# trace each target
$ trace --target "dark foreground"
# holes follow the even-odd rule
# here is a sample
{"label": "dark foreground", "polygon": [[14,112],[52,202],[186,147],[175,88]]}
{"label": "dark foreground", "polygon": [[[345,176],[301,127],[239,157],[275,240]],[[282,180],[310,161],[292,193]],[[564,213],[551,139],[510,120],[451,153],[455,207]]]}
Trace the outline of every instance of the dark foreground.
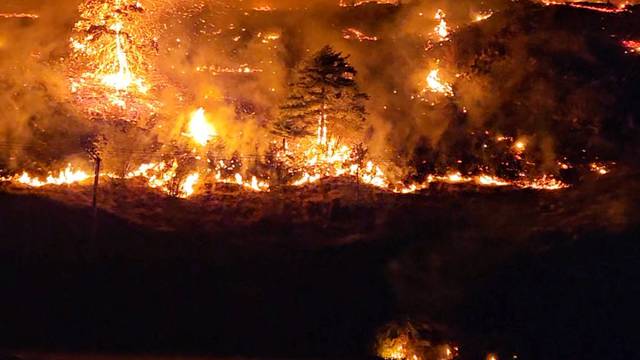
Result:
{"label": "dark foreground", "polygon": [[332,183],[298,192],[249,195],[215,194],[191,201],[172,200],[116,185],[105,187],[101,200],[104,205],[96,235],[92,237],[91,210],[82,205],[88,189],[45,189],[36,192],[5,187],[0,193],[0,346],[15,354],[27,352],[163,354],[263,357],[369,357],[377,329],[391,321],[406,320],[431,326],[433,338],[461,344],[461,358],[479,358],[492,351],[506,358],[516,354],[522,359],[637,359],[636,340],[640,286],[640,223],[638,219],[640,184],[636,173],[587,180],[577,188],[551,193],[524,191],[439,188],[422,195],[400,196],[364,190],[355,199],[352,186]]}

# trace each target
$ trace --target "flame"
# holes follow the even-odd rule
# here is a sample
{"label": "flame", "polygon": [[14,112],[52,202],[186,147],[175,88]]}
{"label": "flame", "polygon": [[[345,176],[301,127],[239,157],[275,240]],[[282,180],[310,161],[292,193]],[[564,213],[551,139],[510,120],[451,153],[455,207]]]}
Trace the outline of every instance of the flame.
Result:
{"label": "flame", "polygon": [[[356,177],[359,182],[381,188],[388,188],[389,182],[382,168],[372,161],[368,161],[363,164],[357,164],[352,161],[352,155],[355,151],[350,147],[343,144],[339,144],[337,140],[329,135],[327,121],[322,122],[322,116],[320,116],[317,131],[317,136],[315,144],[307,142],[303,142],[299,144],[297,153],[302,155],[304,170],[301,176],[292,182],[294,186],[299,186],[314,183],[324,178],[339,177],[345,176],[352,177]],[[287,154],[281,154],[282,157]]]}
{"label": "flame", "polygon": [[40,16],[36,14],[22,13],[0,13],[0,18],[23,18],[38,19]]}
{"label": "flame", "polygon": [[204,146],[212,139],[218,135],[216,130],[214,126],[210,123],[208,121],[206,117],[205,111],[203,108],[199,108],[191,114],[191,117],[188,128],[188,133],[185,135],[193,139],[198,145]]}
{"label": "flame", "polygon": [[138,169],[132,171],[125,176],[125,179],[130,179],[140,177],[146,179],[148,187],[156,189],[160,189],[168,193],[170,192],[169,187],[170,182],[176,177],[178,165],[177,161],[174,161],[170,164],[166,162],[154,163],[148,163],[140,165]]}
{"label": "flame", "polygon": [[378,37],[374,36],[367,35],[361,31],[358,30],[354,28],[348,28],[344,30],[343,31],[343,38],[349,40],[355,39],[361,42],[366,41],[379,41]]}
{"label": "flame", "polygon": [[373,3],[381,5],[392,5],[396,6],[400,5],[400,0],[340,0],[339,5],[341,7],[356,7],[364,5],[369,3]]}
{"label": "flame", "polygon": [[237,185],[247,190],[258,192],[264,192],[269,191],[270,187],[269,183],[265,181],[259,180],[256,176],[252,176],[250,181],[246,181],[243,176],[239,173],[234,174],[234,176],[230,178],[224,178],[219,170],[216,174],[215,179],[217,183],[221,183],[232,184]]}
{"label": "flame", "polygon": [[[125,175],[124,179],[142,178],[146,180],[147,185],[151,188],[156,189],[168,194],[183,198],[187,198],[195,194],[195,188],[200,180],[200,174],[197,172],[192,173],[182,180],[176,190],[175,184],[177,180],[178,163],[176,159],[170,162],[154,162],[142,164],[136,169]],[[117,176],[111,175],[107,175],[111,177],[118,178]]]}
{"label": "flame", "polygon": [[432,69],[426,77],[427,89],[428,90],[435,93],[439,93],[449,97],[454,95],[453,89],[451,85],[441,80],[439,74],[440,69]]}
{"label": "flame", "polygon": [[561,181],[556,179],[552,176],[548,175],[545,175],[539,178],[531,180],[524,180],[514,183],[519,187],[524,189],[545,190],[559,190],[568,188],[569,186]]}
{"label": "flame", "polygon": [[208,66],[204,65],[195,67],[195,70],[199,72],[208,72],[213,75],[226,74],[248,74],[261,73],[265,70],[258,68],[252,68],[247,64],[243,64],[235,68],[228,67],[212,66],[214,65]]}
{"label": "flame", "polygon": [[435,19],[439,21],[439,22],[435,29],[435,33],[439,36],[441,42],[447,39],[449,35],[449,31],[447,23],[445,19],[446,15],[444,11],[440,9],[438,9],[435,15]]}
{"label": "flame", "polygon": [[113,116],[130,121],[140,114],[153,112],[156,104],[147,96],[152,87],[148,83],[146,76],[150,67],[144,48],[153,42],[148,25],[143,23],[144,16],[138,14],[146,10],[140,2],[129,0],[103,0],[84,3],[80,5],[81,19],[74,25],[74,34],[70,40],[71,56],[69,66],[71,90],[82,109],[92,114],[99,114],[106,117]]}
{"label": "flame", "polygon": [[56,174],[49,172],[47,177],[43,180],[33,176],[25,171],[20,175],[9,178],[10,181],[31,187],[41,187],[49,185],[69,185],[82,182],[87,180],[92,176],[81,170],[74,170],[71,164],[68,164],[66,168],[60,171]]}
{"label": "flame", "polygon": [[193,195],[195,191],[194,187],[198,182],[200,178],[200,174],[198,173],[193,173],[187,177],[181,186],[181,196],[185,197],[189,197]]}
{"label": "flame", "polygon": [[383,359],[388,360],[404,360],[408,359],[409,351],[408,349],[409,345],[409,340],[407,336],[399,336],[398,338],[392,339],[384,339],[381,343],[378,348],[378,356]]}
{"label": "flame", "polygon": [[542,0],[543,4],[547,5],[566,6],[600,12],[607,13],[611,13],[615,14],[624,12],[629,11],[627,8],[628,4],[624,3],[617,6],[613,5],[609,2],[605,4],[601,4],[577,3],[564,1],[548,0]]}
{"label": "flame", "polygon": [[123,27],[122,23],[117,23],[110,28],[117,33],[115,39],[116,45],[114,59],[115,63],[114,66],[118,71],[114,73],[105,75],[102,76],[102,83],[118,91],[125,91],[133,86],[140,92],[144,94],[149,90],[141,79],[136,78],[134,74],[131,72],[127,55],[124,49],[123,41],[121,32]]}
{"label": "flame", "polygon": [[494,14],[492,10],[490,10],[486,12],[482,12],[476,13],[473,17],[473,22],[480,22],[488,19],[494,15],[492,14]]}

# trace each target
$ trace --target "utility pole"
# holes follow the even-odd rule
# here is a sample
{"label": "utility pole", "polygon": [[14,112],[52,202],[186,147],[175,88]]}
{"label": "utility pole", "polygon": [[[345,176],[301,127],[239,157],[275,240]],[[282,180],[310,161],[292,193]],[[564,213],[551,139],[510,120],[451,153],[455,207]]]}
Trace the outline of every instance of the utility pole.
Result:
{"label": "utility pole", "polygon": [[101,164],[101,159],[98,155],[94,158],[95,162],[95,171],[93,189],[93,197],[92,204],[94,223],[96,222],[97,216],[97,196],[99,183]]}
{"label": "utility pole", "polygon": [[83,145],[90,158],[95,162],[95,168],[92,202],[92,215],[91,238],[95,243],[97,237],[98,217],[97,199],[100,175],[102,156],[102,151],[106,145],[106,139],[103,135],[95,134],[84,140]]}

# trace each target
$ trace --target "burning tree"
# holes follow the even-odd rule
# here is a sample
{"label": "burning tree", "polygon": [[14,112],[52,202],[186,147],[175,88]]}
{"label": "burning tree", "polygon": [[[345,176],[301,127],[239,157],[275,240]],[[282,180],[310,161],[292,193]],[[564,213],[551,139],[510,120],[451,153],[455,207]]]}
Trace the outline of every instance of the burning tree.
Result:
{"label": "burning tree", "polygon": [[326,147],[330,138],[354,140],[362,129],[366,119],[365,101],[369,97],[360,91],[355,79],[357,72],[353,66],[348,63],[348,56],[344,56],[340,53],[335,51],[329,46],[325,46],[298,72],[296,81],[291,85],[290,94],[282,106],[278,120],[273,124],[272,132],[285,138],[298,138],[313,135],[315,130],[320,144]]}
{"label": "burning tree", "polygon": [[72,51],[70,69],[72,82],[71,89],[82,107],[94,116],[101,118],[114,118],[130,121],[136,120],[144,114],[151,113],[154,107],[148,96],[151,87],[147,78],[150,72],[149,57],[158,48],[151,26],[145,23],[146,9],[139,1],[125,0],[91,0],[80,5],[80,20],[76,23],[70,45]]}

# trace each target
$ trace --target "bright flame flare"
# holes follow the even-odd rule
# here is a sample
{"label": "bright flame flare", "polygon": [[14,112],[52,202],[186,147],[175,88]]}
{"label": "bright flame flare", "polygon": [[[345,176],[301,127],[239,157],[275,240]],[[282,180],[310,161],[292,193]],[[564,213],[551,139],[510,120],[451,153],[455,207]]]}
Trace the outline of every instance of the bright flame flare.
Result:
{"label": "bright flame flare", "polygon": [[439,22],[435,29],[436,34],[439,36],[441,42],[447,39],[449,35],[449,31],[447,23],[445,19],[446,15],[444,11],[440,9],[438,9],[435,15],[435,19],[439,21]]}
{"label": "bright flame flare", "polygon": [[198,145],[204,146],[212,139],[218,135],[218,134],[214,126],[207,120],[205,111],[203,108],[199,108],[191,114],[191,118],[188,127],[188,131],[185,135],[193,139]]}
{"label": "bright flame flare", "polygon": [[436,93],[440,93],[444,95],[449,97],[454,95],[453,88],[451,85],[441,80],[439,74],[440,69],[435,69],[430,71],[426,78],[427,87],[429,91]]}
{"label": "bright flame flare", "polygon": [[42,180],[29,174],[29,173],[25,171],[21,174],[8,179],[11,181],[24,185],[37,188],[49,185],[54,185],[58,186],[63,185],[69,185],[87,180],[92,176],[81,170],[75,170],[70,163],[66,168],[60,171],[56,174],[49,172],[46,179]]}

